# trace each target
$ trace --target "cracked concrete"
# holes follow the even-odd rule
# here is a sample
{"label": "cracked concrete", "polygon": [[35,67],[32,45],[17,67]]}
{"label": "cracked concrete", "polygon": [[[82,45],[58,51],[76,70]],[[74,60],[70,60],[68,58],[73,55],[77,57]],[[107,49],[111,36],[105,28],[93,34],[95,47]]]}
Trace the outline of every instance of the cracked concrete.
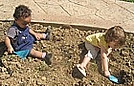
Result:
{"label": "cracked concrete", "polygon": [[77,24],[78,25],[82,25],[91,27],[108,28],[115,25],[119,25],[123,27],[126,31],[130,32],[134,32],[133,25],[134,27],[134,3],[126,2],[118,0],[53,0],[55,1],[51,0],[21,0],[19,1],[15,0],[10,0],[10,3],[9,0],[0,0],[0,11],[1,17],[0,15],[0,20],[6,20],[13,19],[12,15],[14,11],[15,7],[21,4],[27,5],[32,11],[32,16],[33,20],[40,21],[50,22],[59,23],[69,24],[73,25]]}

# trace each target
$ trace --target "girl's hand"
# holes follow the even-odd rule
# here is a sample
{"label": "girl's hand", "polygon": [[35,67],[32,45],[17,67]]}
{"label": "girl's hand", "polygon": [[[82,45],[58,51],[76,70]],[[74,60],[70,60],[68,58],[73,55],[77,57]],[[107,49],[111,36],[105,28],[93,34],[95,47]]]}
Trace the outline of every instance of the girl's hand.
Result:
{"label": "girl's hand", "polygon": [[108,48],[107,53],[108,51],[107,56],[112,52],[112,48]]}
{"label": "girl's hand", "polygon": [[110,75],[110,73],[107,69],[105,72],[104,70],[104,75],[107,77],[111,76]]}

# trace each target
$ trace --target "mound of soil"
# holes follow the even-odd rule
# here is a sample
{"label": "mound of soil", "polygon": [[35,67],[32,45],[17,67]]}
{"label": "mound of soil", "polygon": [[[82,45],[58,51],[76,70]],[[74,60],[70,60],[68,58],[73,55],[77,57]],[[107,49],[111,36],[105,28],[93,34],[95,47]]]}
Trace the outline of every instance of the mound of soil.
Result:
{"label": "mound of soil", "polygon": [[[111,82],[105,77],[103,75],[100,68],[100,58],[99,54],[96,59],[91,61],[86,70],[87,75],[88,76],[84,77],[79,73],[75,67],[75,65],[79,63],[86,52],[85,48],[84,47],[84,43],[85,37],[91,34],[99,32],[104,32],[105,30],[104,29],[92,28],[76,27],[72,27],[68,25],[51,25],[52,29],[51,30],[52,34],[51,36],[51,40],[47,41],[45,40],[37,41],[34,45],[35,49],[44,52],[42,51],[47,51],[53,54],[52,62],[51,66],[46,65],[46,63],[36,58],[28,57],[26,57],[28,58],[23,60],[18,57],[14,55],[8,55],[4,44],[4,33],[11,24],[11,22],[1,22],[0,25],[0,58],[1,56],[0,65],[0,86],[134,86],[134,38],[134,34],[130,33],[125,33],[127,34],[126,41],[124,46],[115,50],[110,56],[109,68],[110,68],[112,74],[119,78],[120,82],[120,84],[116,84]],[[46,29],[48,25],[46,24],[36,24],[34,23],[30,25],[30,27],[31,28],[37,32],[45,32]]]}

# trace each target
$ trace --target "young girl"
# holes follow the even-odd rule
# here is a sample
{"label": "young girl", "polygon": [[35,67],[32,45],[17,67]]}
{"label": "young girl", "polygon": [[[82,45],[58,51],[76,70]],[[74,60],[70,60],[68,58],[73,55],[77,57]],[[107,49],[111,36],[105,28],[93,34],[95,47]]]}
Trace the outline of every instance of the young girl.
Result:
{"label": "young girl", "polygon": [[28,27],[28,25],[31,21],[31,11],[28,7],[23,5],[19,5],[18,8],[17,6],[13,15],[14,19],[15,19],[13,25],[8,29],[6,38],[5,39],[5,43],[7,47],[8,52],[11,53],[18,51],[21,51],[28,50],[29,53],[26,55],[30,55],[34,57],[38,57],[37,58],[45,60],[47,64],[51,64],[50,58],[52,57],[52,54],[48,54],[47,52],[43,52],[37,51],[33,49],[33,44],[35,40],[37,40],[44,39],[49,40],[50,36],[50,31],[48,28],[45,33],[42,34],[38,33],[35,32]]}
{"label": "young girl", "polygon": [[112,27],[105,32],[107,33],[98,33],[87,36],[86,39],[85,46],[88,51],[88,52],[85,56],[82,62],[83,63],[78,64],[77,67],[79,71],[84,75],[82,76],[86,76],[86,74],[85,69],[87,65],[91,59],[95,59],[100,49],[101,55],[102,66],[104,70],[104,75],[107,77],[111,76],[110,75],[110,73],[108,69],[108,56],[112,51],[114,49],[123,45],[125,41],[125,33],[122,27],[118,26],[113,26],[115,27]]}

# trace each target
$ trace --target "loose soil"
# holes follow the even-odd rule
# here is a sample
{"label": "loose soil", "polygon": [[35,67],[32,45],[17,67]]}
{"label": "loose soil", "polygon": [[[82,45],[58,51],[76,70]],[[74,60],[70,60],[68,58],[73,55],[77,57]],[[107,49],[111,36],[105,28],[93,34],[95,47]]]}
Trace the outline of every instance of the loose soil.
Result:
{"label": "loose soil", "polygon": [[[51,24],[52,29],[51,30],[51,40],[47,41],[45,40],[37,41],[34,45],[35,49],[44,52],[42,51],[47,51],[53,54],[52,62],[52,66],[47,66],[45,62],[40,60],[40,59],[29,57],[28,58],[23,60],[18,57],[14,55],[8,55],[4,44],[4,33],[11,24],[11,22],[0,22],[0,59],[1,57],[0,64],[0,86],[134,86],[134,34],[130,33],[125,33],[127,34],[126,41],[124,46],[115,50],[109,57],[110,58],[109,67],[111,71],[111,74],[119,78],[120,84],[116,84],[111,82],[105,77],[103,75],[100,64],[100,58],[99,54],[96,59],[91,61],[88,65],[86,69],[87,76],[83,77],[78,71],[75,66],[75,65],[79,63],[84,55],[87,51],[84,47],[84,43],[85,37],[91,34],[99,32],[103,32],[106,30],[102,29],[85,27],[77,27],[66,25],[53,25]],[[30,29],[31,28],[37,32],[45,32],[46,28],[47,28],[48,24],[41,24],[33,23],[30,25]]]}

